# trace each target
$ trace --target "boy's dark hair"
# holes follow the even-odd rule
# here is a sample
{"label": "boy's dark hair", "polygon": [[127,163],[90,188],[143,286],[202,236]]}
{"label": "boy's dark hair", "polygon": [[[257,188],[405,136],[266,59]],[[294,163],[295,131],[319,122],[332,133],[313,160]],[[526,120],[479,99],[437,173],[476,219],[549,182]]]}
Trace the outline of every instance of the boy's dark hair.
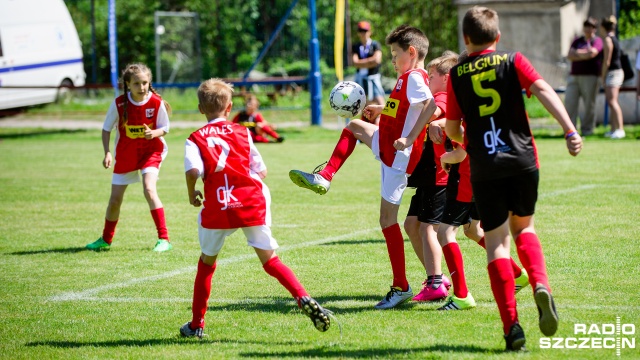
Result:
{"label": "boy's dark hair", "polygon": [[463,35],[468,36],[471,43],[475,45],[481,45],[491,43],[497,39],[499,32],[499,21],[497,12],[495,10],[485,7],[475,6],[467,11],[463,19],[462,27]]}
{"label": "boy's dark hair", "polygon": [[424,60],[428,53],[429,45],[429,41],[426,35],[420,30],[414,27],[405,24],[399,26],[390,33],[386,38],[386,45],[396,44],[405,51],[411,46],[415,48],[418,54],[418,60]]}
{"label": "boy's dark hair", "polygon": [[465,61],[468,57],[468,52],[465,48],[458,56],[458,63],[461,63]]}
{"label": "boy's dark hair", "polygon": [[614,30],[616,26],[617,21],[614,15],[612,15],[608,17],[603,17],[601,21],[601,26],[608,32],[610,32]]}

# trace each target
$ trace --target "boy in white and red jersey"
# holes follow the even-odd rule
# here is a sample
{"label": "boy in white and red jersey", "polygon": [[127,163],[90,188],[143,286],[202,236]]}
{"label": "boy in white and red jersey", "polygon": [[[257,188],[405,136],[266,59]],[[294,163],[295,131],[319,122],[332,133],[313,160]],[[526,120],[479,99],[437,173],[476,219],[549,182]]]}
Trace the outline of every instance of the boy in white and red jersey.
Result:
{"label": "boy in white and red jersey", "polygon": [[[317,301],[311,298],[290,268],[283,264],[275,253],[278,244],[271,234],[270,191],[262,180],[267,174],[267,168],[253,142],[249,130],[243,126],[227,120],[232,108],[232,86],[218,79],[211,79],[202,83],[198,89],[199,110],[206,116],[208,124],[191,134],[185,144],[185,165],[187,190],[190,204],[196,207],[204,206],[198,217],[198,234],[202,253],[199,260],[195,279],[192,309],[192,320],[179,328],[182,336],[203,336],[207,306],[211,291],[211,281],[216,268],[216,260],[226,238],[240,228],[243,232],[249,245],[253,247],[266,272],[277,279],[291,294],[305,314],[310,317],[318,331],[327,331],[330,326],[329,311],[320,306]],[[200,191],[195,189],[199,177],[204,181],[204,200]]]}
{"label": "boy in white and red jersey", "polygon": [[413,294],[406,277],[405,264],[404,241],[397,217],[402,195],[407,185],[407,178],[413,171],[420,158],[426,125],[436,108],[432,95],[428,87],[428,75],[424,67],[424,60],[428,52],[429,43],[427,38],[419,29],[401,24],[386,37],[386,44],[390,45],[393,65],[398,75],[398,80],[385,106],[379,105],[368,105],[362,113],[369,120],[380,117],[379,127],[364,120],[352,120],[342,132],[341,136],[325,168],[317,173],[310,174],[297,170],[289,171],[290,178],[296,184],[322,195],[329,190],[331,180],[353,151],[358,140],[367,145],[381,164],[381,188],[380,223],[386,242],[393,274],[393,281],[390,292],[374,307],[378,309],[390,309],[411,298]]}
{"label": "boy in white and red jersey", "polygon": [[576,156],[582,148],[582,141],[555,91],[541,77],[522,53],[496,51],[500,35],[497,12],[489,8],[476,6],[467,11],[463,19],[463,35],[469,57],[451,69],[447,91],[448,99],[445,129],[448,136],[458,143],[465,142],[470,162],[471,182],[476,205],[485,233],[489,275],[493,294],[500,312],[507,351],[517,351],[523,349],[526,342],[524,332],[518,321],[514,291],[514,274],[510,260],[510,232],[514,238],[518,255],[529,277],[538,311],[540,331],[546,336],[552,336],[557,331],[558,317],[552,295],[541,245],[534,228],[534,216],[539,177],[539,162],[522,95],[522,89],[534,94],[559,123],[565,132],[566,144],[571,155]]}
{"label": "boy in white and red jersey", "polygon": [[[97,251],[106,250],[110,248],[115,232],[125,191],[129,185],[140,181],[140,174],[142,174],[144,191],[158,234],[156,245],[153,250],[157,252],[164,252],[172,249],[167,230],[163,205],[158,196],[156,186],[160,166],[167,153],[167,146],[163,137],[169,130],[169,121],[170,105],[159,96],[151,85],[152,75],[150,70],[145,64],[130,64],[124,69],[122,79],[125,93],[114,100],[108,111],[103,125],[102,140],[105,156],[103,162],[105,169],[114,165],[111,194],[105,217],[105,223],[102,235],[98,240],[86,245],[87,249]],[[117,128],[114,155],[110,150],[110,135],[113,128]]]}

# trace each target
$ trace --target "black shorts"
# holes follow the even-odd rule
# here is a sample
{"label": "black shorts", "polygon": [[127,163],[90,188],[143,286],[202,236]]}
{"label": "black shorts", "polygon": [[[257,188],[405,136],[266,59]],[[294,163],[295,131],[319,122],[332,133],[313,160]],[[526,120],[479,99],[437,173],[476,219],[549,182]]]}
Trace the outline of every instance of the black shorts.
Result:
{"label": "black shorts", "polygon": [[454,199],[447,199],[446,202],[441,220],[441,223],[457,227],[471,222],[471,211],[476,205],[472,202],[461,202]]}
{"label": "black shorts", "polygon": [[474,182],[472,180],[472,187],[478,213],[482,222],[482,226],[485,232],[495,229],[502,225],[509,218],[509,211],[518,216],[530,216],[534,214],[538,194],[539,170],[503,178]]}
{"label": "black shorts", "polygon": [[469,215],[471,220],[475,220],[479,221],[480,219],[476,204],[475,203],[473,200]]}
{"label": "black shorts", "polygon": [[411,199],[411,201],[407,216],[417,216],[418,220],[421,222],[429,224],[439,224],[443,213],[446,199],[446,186],[425,186],[416,188],[416,192]]}

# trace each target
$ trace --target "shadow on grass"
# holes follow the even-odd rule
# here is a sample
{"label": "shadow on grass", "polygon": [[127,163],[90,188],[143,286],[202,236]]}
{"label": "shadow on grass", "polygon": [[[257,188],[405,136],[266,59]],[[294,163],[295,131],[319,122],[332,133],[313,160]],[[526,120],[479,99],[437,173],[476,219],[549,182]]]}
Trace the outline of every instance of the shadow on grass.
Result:
{"label": "shadow on grass", "polygon": [[297,351],[293,351],[271,352],[267,351],[263,352],[252,352],[240,353],[239,355],[243,357],[295,358],[386,358],[403,357],[409,354],[413,355],[424,354],[424,358],[441,358],[431,353],[436,352],[449,353],[451,357],[456,357],[450,353],[468,353],[492,355],[505,353],[504,351],[493,348],[487,348],[471,345],[464,345],[436,344],[435,345],[415,348],[401,348],[403,347],[391,348],[345,349],[338,349],[326,347],[321,347]]}
{"label": "shadow on grass", "polygon": [[29,342],[24,345],[28,347],[40,347],[42,346],[60,348],[104,347],[137,347],[186,344],[191,344],[208,345],[224,343],[236,344],[281,345],[287,346],[290,345],[299,345],[299,343],[291,341],[286,342],[258,341],[217,338],[210,338],[208,335],[201,339],[193,338],[185,338],[178,335],[174,337],[157,339],[128,339],[104,341],[87,342],[75,341],[45,341]]}
{"label": "shadow on grass", "polygon": [[0,132],[0,140],[5,139],[10,139],[27,138],[40,136],[44,135],[61,134],[66,134],[83,133],[88,131],[85,129],[35,129],[27,131],[7,132]]}
{"label": "shadow on grass", "polygon": [[375,244],[380,243],[385,244],[385,240],[383,238],[379,238],[377,239],[372,239],[350,240],[340,240],[323,243],[322,242],[321,246],[334,245],[347,245],[368,244]]}
{"label": "shadow on grass", "polygon": [[67,254],[76,253],[84,251],[90,251],[84,247],[73,247],[71,248],[65,248],[47,249],[27,251],[22,251],[7,253],[7,255],[33,255],[53,253],[63,254]]}
{"label": "shadow on grass", "polygon": [[[253,298],[231,303],[227,301],[219,304],[215,304],[215,299],[210,299],[208,311],[242,311],[274,313],[288,314],[298,309],[292,298],[281,298]],[[373,307],[381,300],[384,294],[376,294],[374,295],[346,296],[328,296],[314,297],[321,305],[334,312],[338,316],[342,314],[358,313],[367,311],[376,312],[380,312]],[[399,311],[411,309],[419,304],[413,302],[406,302],[396,307],[393,311]],[[339,304],[330,304],[335,301]]]}

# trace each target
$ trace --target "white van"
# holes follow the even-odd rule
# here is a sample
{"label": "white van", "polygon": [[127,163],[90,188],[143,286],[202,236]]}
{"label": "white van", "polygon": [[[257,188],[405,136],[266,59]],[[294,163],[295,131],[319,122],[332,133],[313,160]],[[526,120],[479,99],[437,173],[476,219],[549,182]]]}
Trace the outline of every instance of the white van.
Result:
{"label": "white van", "polygon": [[[0,109],[14,108],[53,102],[64,89],[58,89],[59,86],[84,86],[86,76],[83,66],[83,55],[80,41],[73,21],[63,0],[0,0]],[[35,87],[24,89],[11,87],[29,87]]]}

